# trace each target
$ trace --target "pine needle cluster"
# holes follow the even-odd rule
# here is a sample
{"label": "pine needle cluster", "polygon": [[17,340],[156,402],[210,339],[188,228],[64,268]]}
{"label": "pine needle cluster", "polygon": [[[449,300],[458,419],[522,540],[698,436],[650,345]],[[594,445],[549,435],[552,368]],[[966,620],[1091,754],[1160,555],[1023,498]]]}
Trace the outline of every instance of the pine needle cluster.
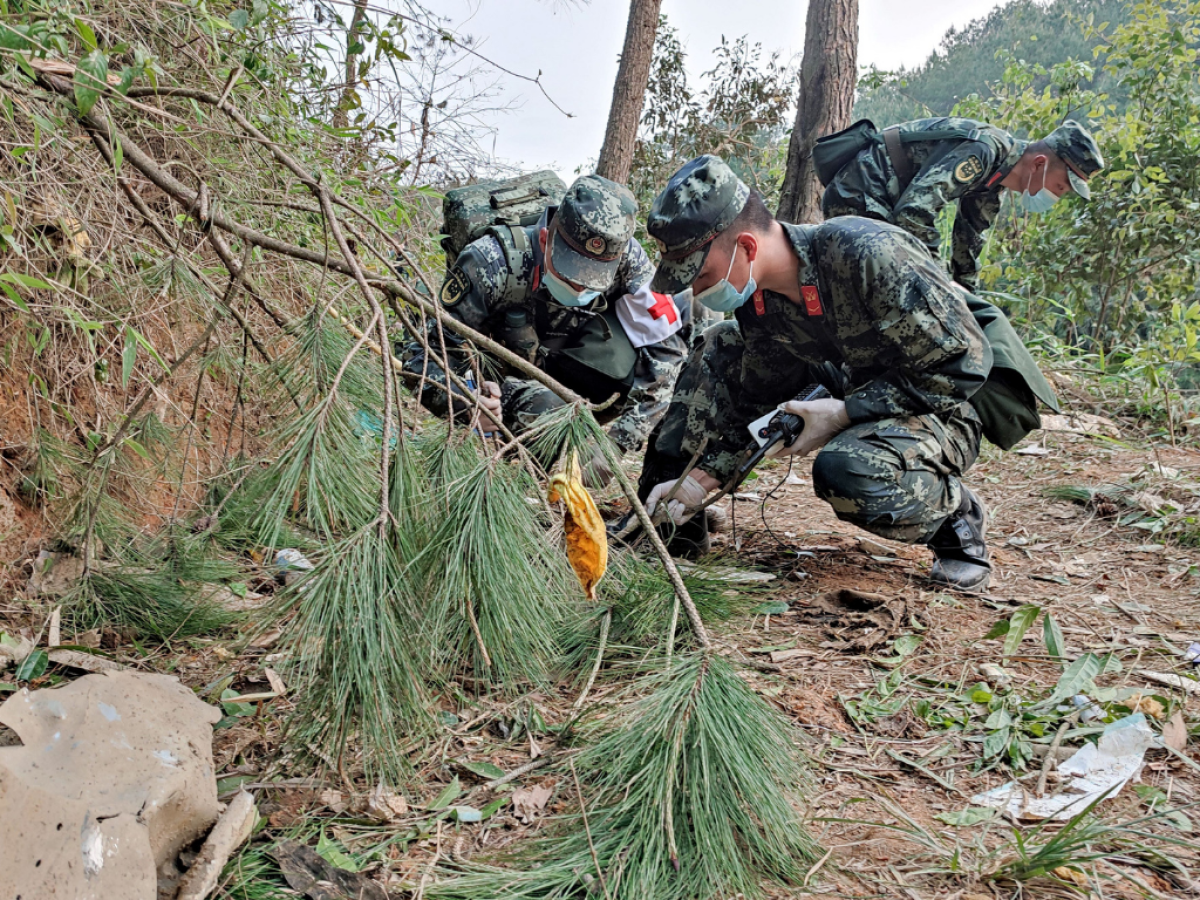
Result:
{"label": "pine needle cluster", "polygon": [[476,866],[436,886],[429,895],[444,900],[499,896],[548,900],[604,895],[615,900],[663,900],[763,895],[764,881],[799,885],[816,854],[797,811],[802,797],[803,769],[781,718],[755,695],[726,661],[699,651],[677,658],[675,664],[637,684],[643,695],[626,703],[618,714],[583,730],[589,745],[578,757],[571,781],[588,786],[581,811],[533,841],[519,856],[506,860],[513,868]]}

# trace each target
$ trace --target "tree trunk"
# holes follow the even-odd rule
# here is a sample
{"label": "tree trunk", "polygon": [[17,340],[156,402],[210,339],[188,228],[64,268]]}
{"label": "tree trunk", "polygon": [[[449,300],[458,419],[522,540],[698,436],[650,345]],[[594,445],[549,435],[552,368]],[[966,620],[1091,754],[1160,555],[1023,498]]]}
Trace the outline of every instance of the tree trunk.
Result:
{"label": "tree trunk", "polygon": [[625,40],[615,84],[603,146],[600,153],[597,174],[621,184],[628,182],[632,163],[636,138],[649,77],[658,22],[661,0],[631,0]]}
{"label": "tree trunk", "polygon": [[856,59],[858,32],[858,0],[809,0],[804,49],[801,65],[798,110],[789,143],[787,164],[777,216],[782,221],[797,223],[814,223],[822,221],[820,206],[821,188],[812,165],[811,152],[817,138],[840,130],[850,125],[857,74]]}

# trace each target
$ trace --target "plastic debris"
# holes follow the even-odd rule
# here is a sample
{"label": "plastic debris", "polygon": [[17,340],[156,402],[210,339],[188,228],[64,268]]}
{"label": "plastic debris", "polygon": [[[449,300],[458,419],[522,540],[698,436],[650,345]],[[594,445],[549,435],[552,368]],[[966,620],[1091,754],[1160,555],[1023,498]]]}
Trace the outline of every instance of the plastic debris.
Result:
{"label": "plastic debris", "polygon": [[291,548],[286,548],[278,551],[276,558],[276,564],[281,572],[296,571],[309,571],[315,568],[313,563],[309,560],[298,550]]}
{"label": "plastic debris", "polygon": [[1072,697],[1071,703],[1073,707],[1079,711],[1079,722],[1088,722],[1100,717],[1102,713],[1095,703],[1085,694],[1079,694]]}
{"label": "plastic debris", "polygon": [[1059,775],[1072,778],[1057,795],[1041,798],[1032,796],[1023,785],[1015,781],[972,797],[971,804],[1001,809],[1014,819],[1047,819],[1068,820],[1099,798],[1114,795],[1140,774],[1146,750],[1155,745],[1157,739],[1142,713],[1136,713],[1106,725],[1098,744],[1087,744],[1057,768]]}
{"label": "plastic debris", "polygon": [[596,601],[596,586],[606,572],[608,552],[605,524],[591,496],[583,485],[577,455],[573,452],[565,471],[552,475],[548,486],[547,499],[551,504],[562,500],[565,506],[564,527],[568,557],[587,598]]}
{"label": "plastic debris", "polygon": [[1137,674],[1146,679],[1191,693],[1200,693],[1200,681],[1172,673],[1162,673],[1145,670],[1140,670]]}
{"label": "plastic debris", "polygon": [[291,584],[315,568],[314,564],[303,555],[299,550],[292,548],[286,548],[278,551],[276,557],[276,566],[286,585]]}
{"label": "plastic debris", "polygon": [[1184,661],[1190,663],[1195,667],[1200,667],[1200,642],[1193,642],[1187,649],[1184,654]]}

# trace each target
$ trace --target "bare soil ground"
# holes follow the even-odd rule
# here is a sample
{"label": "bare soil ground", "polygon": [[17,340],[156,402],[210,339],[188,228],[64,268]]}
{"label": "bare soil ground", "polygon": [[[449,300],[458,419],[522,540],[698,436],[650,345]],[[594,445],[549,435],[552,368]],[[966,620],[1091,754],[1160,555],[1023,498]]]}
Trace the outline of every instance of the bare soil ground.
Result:
{"label": "bare soil ground", "polygon": [[[1195,696],[1145,680],[1141,671],[1184,672],[1181,653],[1200,636],[1200,551],[1127,527],[1087,506],[1044,498],[1048,484],[1123,482],[1152,463],[1175,470],[1180,481],[1200,480],[1200,453],[1192,450],[1147,450],[1070,435],[1043,434],[1046,455],[987,453],[968,478],[989,505],[995,574],[986,596],[939,592],[926,579],[929,551],[880,540],[840,523],[811,493],[808,463],[797,463],[791,484],[777,465],[742,490],[761,499],[736,500],[736,529],[717,537],[717,549],[733,560],[775,574],[767,600],[787,602],[787,611],[743,617],[717,628],[723,651],[748,663],[746,679],[795,723],[797,743],[812,758],[811,827],[828,853],[806,889],[773,896],[948,898],[1082,896],[1186,896],[1190,886],[1145,863],[1137,846],[1117,836],[1097,842],[1112,858],[1079,865],[1079,890],[1047,878],[1009,882],[986,878],[1019,855],[1012,824],[1002,819],[957,828],[944,821],[970,806],[969,797],[1018,776],[1033,791],[1044,764],[1035,756],[1022,771],[983,761],[986,708],[957,699],[983,683],[1001,695],[995,674],[979,667],[1004,665],[1012,694],[1039,700],[1056,685],[1064,666],[1047,651],[1040,618],[1012,657],[1002,658],[1002,640],[984,638],[996,623],[1031,603],[1050,613],[1061,628],[1067,661],[1088,652],[1111,655],[1121,666],[1096,680],[1099,688],[1141,687],[1156,732],[1179,709],[1192,736],[1181,757],[1151,749],[1140,782],[1161,789],[1157,805],[1182,810],[1186,820],[1158,818],[1139,826],[1143,832],[1192,841],[1189,804],[1200,800],[1199,715]],[[354,853],[374,848],[380,878],[398,892],[418,885],[436,859],[479,856],[521,840],[575,800],[574,785],[535,770],[495,792],[482,787],[498,767],[510,772],[553,744],[555,726],[569,719],[578,687],[507,704],[464,694],[441,710],[447,727],[439,747],[422,753],[414,788],[386,814],[366,813],[369,788],[356,775],[353,752],[322,765],[285,753],[281,726],[291,705],[285,694],[215,732],[215,753],[221,790],[257,786],[269,836],[324,831]],[[194,641],[144,653],[117,634],[103,634],[103,646],[120,661],[148,670],[172,672],[196,690],[227,687],[241,694],[268,691],[274,634]],[[810,614],[819,597],[845,588],[902,600],[903,615],[892,637],[910,634],[901,652],[885,641],[864,652],[837,648],[838,640],[870,643],[870,634]],[[522,805],[507,804],[480,825],[435,821],[423,808],[440,795],[481,807],[509,790]],[[33,637],[43,628],[50,608],[15,599],[0,603],[0,629]],[[1150,813],[1153,796],[1129,786],[1094,810],[1104,823],[1128,822]],[[1041,847],[1057,829],[1022,827],[1028,843]],[[1194,872],[1198,869],[1195,849],[1175,847],[1170,854]],[[270,572],[246,572],[252,589],[270,589]],[[591,697],[601,700],[616,687],[601,677]],[[947,726],[944,718],[957,710],[962,721]],[[550,788],[546,801],[532,788]]]}
{"label": "bare soil ground", "polygon": [[[1182,672],[1181,656],[1191,641],[1200,640],[1199,555],[1197,549],[1159,542],[1144,530],[1122,527],[1082,505],[1046,499],[1041,493],[1047,485],[1123,483],[1150,464],[1178,469],[1180,478],[1200,478],[1200,453],[1178,450],[1134,451],[1072,435],[1045,435],[1046,456],[990,453],[968,476],[989,507],[994,573],[988,594],[978,597],[942,593],[927,581],[929,551],[881,540],[843,525],[810,493],[808,464],[798,464],[794,474],[804,484],[784,485],[767,502],[765,527],[759,501],[737,501],[738,517],[746,521],[739,555],[746,561],[757,559],[783,580],[776,598],[792,600],[788,614],[756,618],[725,637],[751,659],[781,659],[778,672],[759,673],[755,679],[806,735],[818,785],[813,816],[859,820],[823,824],[824,846],[832,851],[824,887],[835,896],[941,897],[969,888],[972,879],[948,876],[955,847],[964,849],[963,867],[988,869],[1015,851],[1009,822],[955,829],[935,817],[969,807],[968,798],[1011,780],[1009,768],[980,772],[982,717],[963,730],[934,729],[913,712],[914,701],[924,697],[935,705],[957,688],[991,681],[979,666],[1004,664],[1014,691],[1040,697],[1056,684],[1063,666],[1047,655],[1040,627],[1030,629],[1017,656],[1002,660],[1002,641],[983,639],[993,626],[1026,603],[1049,611],[1062,628],[1068,660],[1087,652],[1114,654],[1123,669],[1098,680],[1098,686],[1143,687],[1147,696],[1172,692],[1138,675],[1139,671]],[[846,588],[905,598],[923,627],[921,644],[898,665],[883,651],[867,656],[823,648],[830,636],[804,612],[821,594]],[[1163,751],[1151,750],[1141,780],[1168,793],[1176,807],[1200,800],[1200,771]],[[909,696],[899,712],[864,723],[846,715],[845,701],[882,698],[877,686],[890,677],[899,685],[889,699]],[[1128,788],[1095,809],[1104,821],[1132,820],[1150,811],[1134,791]],[[1101,876],[1120,868],[1167,896],[1186,896],[1177,884],[1145,869],[1098,865]],[[1186,751],[1196,761],[1197,703],[1178,690],[1165,706],[1182,710],[1192,737]],[[1144,889],[1120,878],[1104,886],[1105,895],[1146,895]],[[770,472],[751,490],[762,497],[783,476]],[[1192,840],[1163,820],[1143,827]],[[1043,896],[1060,888],[1027,884],[1024,896]],[[796,559],[805,546],[838,547]],[[1033,788],[1043,763],[1035,758],[1027,785]],[[924,833],[925,847],[893,828]],[[731,550],[739,538],[731,533],[720,541]]]}

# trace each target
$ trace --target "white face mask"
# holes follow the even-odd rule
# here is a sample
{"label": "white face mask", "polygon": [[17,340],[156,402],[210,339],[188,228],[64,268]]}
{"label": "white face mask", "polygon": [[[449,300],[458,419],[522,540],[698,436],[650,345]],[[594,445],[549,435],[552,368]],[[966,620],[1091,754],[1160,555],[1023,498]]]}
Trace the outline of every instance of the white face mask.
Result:
{"label": "white face mask", "polygon": [[554,299],[564,307],[573,308],[579,308],[589,305],[601,295],[600,291],[575,289],[552,271],[549,253],[549,238],[544,253],[543,282]]}
{"label": "white face mask", "polygon": [[1053,207],[1059,198],[1045,186],[1046,177],[1048,170],[1048,165],[1042,169],[1042,188],[1035,194],[1031,194],[1029,190],[1032,180],[1032,173],[1026,188],[1022,193],[1020,199],[1025,209],[1032,214],[1043,214]]}
{"label": "white face mask", "polygon": [[739,291],[728,281],[739,245],[735,245],[729,268],[725,278],[696,295],[695,299],[709,309],[720,312],[729,312],[738,309],[753,295],[757,288],[753,275],[753,260],[751,260],[747,283],[743,289]]}

